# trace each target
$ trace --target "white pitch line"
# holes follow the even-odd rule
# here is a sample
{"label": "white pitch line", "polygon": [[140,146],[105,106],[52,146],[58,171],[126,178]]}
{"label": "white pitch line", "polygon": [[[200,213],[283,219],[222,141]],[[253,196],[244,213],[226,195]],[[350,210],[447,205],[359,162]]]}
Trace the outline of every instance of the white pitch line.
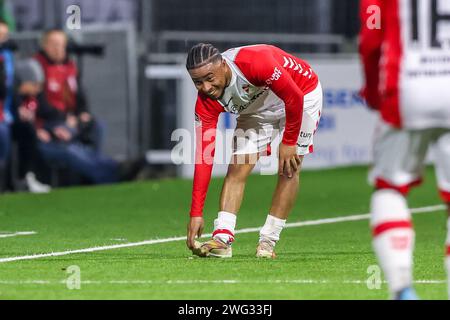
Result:
{"label": "white pitch line", "polygon": [[[84,280],[80,281],[80,284],[85,285],[103,285],[107,284],[116,285],[184,285],[207,284],[361,284],[366,285],[368,280],[344,280],[340,281],[330,280],[304,279],[280,280],[229,280],[112,280],[108,281],[90,280]],[[51,285],[66,284],[67,280],[54,281],[46,280],[34,280],[12,281],[0,281],[0,285]],[[416,280],[412,283],[419,284],[433,285],[440,284],[446,284],[448,280]],[[385,280],[381,283],[388,284]]]}
{"label": "white pitch line", "polygon": [[24,236],[37,234],[37,232],[33,231],[25,231],[27,232],[23,232],[5,233],[0,233],[0,238],[6,238],[20,236]]}
{"label": "white pitch line", "polygon": [[[132,247],[179,241],[187,240],[185,235],[181,237],[175,237],[142,241],[138,242],[112,245],[95,247],[90,248],[48,253],[4,258],[0,258],[0,263],[3,263],[16,261],[37,259],[51,257],[61,256],[73,254],[86,253]],[[360,215],[356,215],[332,218],[313,220],[286,224],[285,228],[301,227],[306,226],[327,224],[343,222],[364,220],[369,219],[370,214],[362,214]],[[434,212],[446,209],[446,205],[435,205],[424,207],[411,209],[411,213],[423,213]],[[262,228],[258,227],[259,228],[249,228],[238,230],[234,233],[239,234],[258,232]],[[204,234],[201,238],[213,236],[211,234]]]}
{"label": "white pitch line", "polygon": [[[315,220],[306,221],[302,222],[286,223],[285,228],[289,228],[309,226],[326,224],[343,222],[354,221],[366,220],[370,218],[370,214],[360,214],[362,215],[343,216],[345,217],[330,218]],[[418,208],[414,208],[410,210],[412,214],[434,212],[447,209],[445,205],[433,205],[435,206],[430,206]],[[242,229],[235,232],[236,234],[256,232],[259,232],[261,228],[245,228],[247,229]],[[210,236],[209,234],[204,236]]]}

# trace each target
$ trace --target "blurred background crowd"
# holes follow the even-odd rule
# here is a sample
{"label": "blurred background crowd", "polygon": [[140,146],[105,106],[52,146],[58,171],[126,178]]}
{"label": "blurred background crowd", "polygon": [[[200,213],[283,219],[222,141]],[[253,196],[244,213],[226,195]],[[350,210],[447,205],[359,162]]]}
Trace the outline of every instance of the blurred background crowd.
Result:
{"label": "blurred background crowd", "polygon": [[[333,1],[329,0],[258,0],[217,2],[211,1],[159,0],[0,0],[0,191],[15,191],[48,192],[54,187],[78,184],[98,184],[175,175],[179,172],[168,156],[175,143],[171,138],[172,131],[180,126],[180,99],[186,99],[179,81],[181,69],[169,67],[183,65],[189,47],[198,42],[210,42],[222,50],[235,46],[257,43],[272,43],[288,51],[316,57],[355,54],[357,50],[356,38],[359,26],[358,15],[358,0]],[[80,8],[80,28],[68,28],[68,22],[74,13],[70,9],[74,4]]]}

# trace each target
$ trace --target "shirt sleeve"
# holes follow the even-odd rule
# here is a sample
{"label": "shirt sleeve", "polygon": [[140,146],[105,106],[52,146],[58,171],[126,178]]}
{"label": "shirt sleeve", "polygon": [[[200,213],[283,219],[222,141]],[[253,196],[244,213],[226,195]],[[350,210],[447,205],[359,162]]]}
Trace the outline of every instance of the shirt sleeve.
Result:
{"label": "shirt sleeve", "polygon": [[193,217],[199,217],[203,216],[203,209],[210,181],[213,165],[215,150],[215,142],[218,118],[223,109],[219,103],[204,97],[199,94],[196,104],[195,111],[195,124],[196,140],[195,165],[190,216]]}
{"label": "shirt sleeve", "polygon": [[292,146],[297,144],[299,134],[302,122],[304,98],[304,93],[298,86],[289,73],[270,51],[263,51],[258,53],[258,56],[253,56],[250,62],[245,62],[239,65],[244,74],[251,83],[257,86],[267,85],[285,104],[286,120],[285,130],[282,141],[284,144]]}
{"label": "shirt sleeve", "polygon": [[360,18],[359,49],[361,59],[365,78],[365,84],[361,91],[362,96],[370,107],[374,109],[379,109],[380,105],[379,82],[379,64],[381,56],[381,47],[383,34],[382,32],[382,28],[376,28],[376,21],[373,19],[380,18],[383,16],[376,17],[376,10],[382,10],[382,0],[360,0]]}

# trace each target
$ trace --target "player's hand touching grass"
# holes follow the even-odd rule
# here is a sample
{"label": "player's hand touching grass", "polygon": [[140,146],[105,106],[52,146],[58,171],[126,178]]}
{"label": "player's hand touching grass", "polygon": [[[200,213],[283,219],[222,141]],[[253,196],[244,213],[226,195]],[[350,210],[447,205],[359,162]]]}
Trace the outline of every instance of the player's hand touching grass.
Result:
{"label": "player's hand touching grass", "polygon": [[189,222],[187,226],[187,245],[191,250],[195,247],[194,242],[195,244],[195,239],[196,235],[199,239],[200,238],[203,232],[204,226],[204,221],[203,217],[191,217]]}
{"label": "player's hand touching grass", "polygon": [[300,157],[297,154],[297,145],[291,146],[281,143],[279,147],[279,166],[278,173],[280,177],[284,175],[288,177],[288,178],[292,178],[294,173],[298,171],[301,163]]}

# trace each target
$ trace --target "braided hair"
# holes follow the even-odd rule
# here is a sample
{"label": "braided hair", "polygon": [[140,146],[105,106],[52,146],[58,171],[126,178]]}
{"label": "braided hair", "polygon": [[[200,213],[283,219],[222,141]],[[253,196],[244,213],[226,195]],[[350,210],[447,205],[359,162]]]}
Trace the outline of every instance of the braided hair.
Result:
{"label": "braided hair", "polygon": [[195,69],[205,65],[212,62],[215,62],[221,58],[221,54],[220,54],[219,50],[210,44],[200,43],[193,46],[189,51],[186,62],[186,66],[187,70]]}

